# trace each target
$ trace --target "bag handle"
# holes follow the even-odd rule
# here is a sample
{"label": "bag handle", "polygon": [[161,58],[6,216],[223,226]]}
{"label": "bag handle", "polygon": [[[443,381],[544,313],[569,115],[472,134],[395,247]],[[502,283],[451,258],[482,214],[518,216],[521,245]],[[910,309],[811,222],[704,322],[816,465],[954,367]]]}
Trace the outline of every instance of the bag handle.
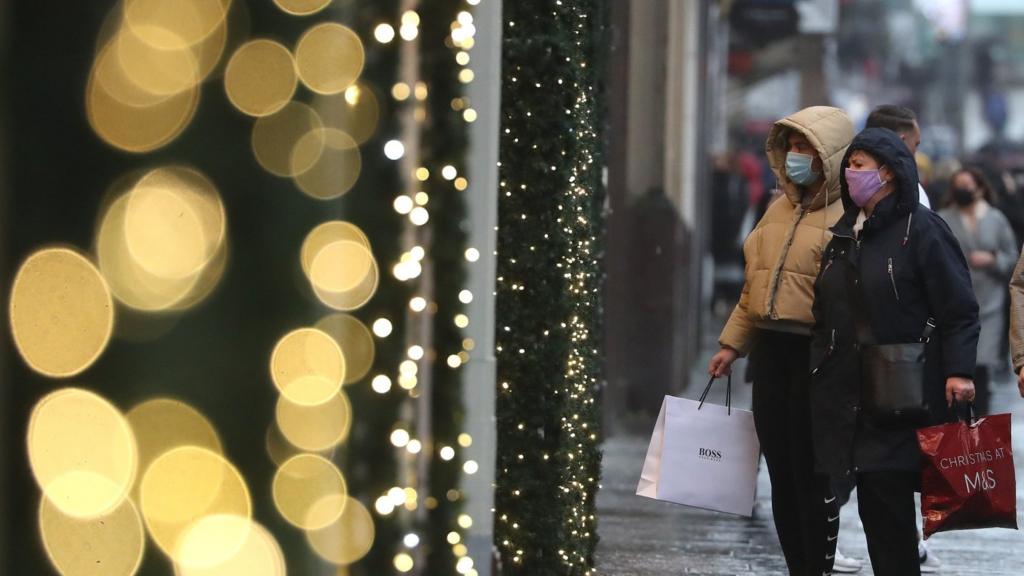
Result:
{"label": "bag handle", "polygon": [[[716,378],[715,376],[711,376],[699,399],[698,411],[701,409],[710,390]],[[731,416],[731,372],[727,379],[726,400],[727,414]]]}
{"label": "bag handle", "polygon": [[[975,414],[973,401],[967,402],[968,416],[967,422],[969,426],[973,426],[979,421]],[[958,404],[955,398],[951,406],[952,418],[952,423],[959,422],[961,419],[958,412]]]}

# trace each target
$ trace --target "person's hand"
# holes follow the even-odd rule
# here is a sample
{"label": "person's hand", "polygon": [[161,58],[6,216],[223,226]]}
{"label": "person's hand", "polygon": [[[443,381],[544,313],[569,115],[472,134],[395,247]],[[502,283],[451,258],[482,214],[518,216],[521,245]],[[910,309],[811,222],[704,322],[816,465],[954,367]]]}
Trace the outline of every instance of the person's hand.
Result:
{"label": "person's hand", "polygon": [[1023,398],[1024,396],[1024,367],[1022,367],[1018,374],[1018,388],[1020,393]]}
{"label": "person's hand", "polygon": [[970,267],[981,269],[991,267],[995,262],[996,257],[992,252],[979,250],[971,252],[969,259]]}
{"label": "person's hand", "polygon": [[951,407],[954,400],[958,402],[973,402],[975,395],[974,383],[969,379],[954,376],[946,379],[946,395],[947,405]]}
{"label": "person's hand", "polygon": [[719,377],[731,374],[731,365],[738,358],[738,353],[733,349],[723,347],[720,351],[713,356],[709,363],[708,374],[714,377]]}

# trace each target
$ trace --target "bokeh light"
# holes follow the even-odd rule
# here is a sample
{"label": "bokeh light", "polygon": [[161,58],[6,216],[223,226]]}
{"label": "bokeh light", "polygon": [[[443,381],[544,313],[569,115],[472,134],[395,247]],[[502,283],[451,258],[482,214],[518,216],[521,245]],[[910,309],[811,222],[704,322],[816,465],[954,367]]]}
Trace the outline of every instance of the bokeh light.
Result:
{"label": "bokeh light", "polygon": [[345,378],[346,369],[345,358],[336,341],[329,335],[319,330],[311,328],[299,328],[282,337],[273,350],[271,358],[271,375],[275,385],[284,397],[292,403],[302,406],[316,406],[332,400],[341,387]]}
{"label": "bokeh light", "polygon": [[93,392],[76,388],[64,388],[44,396],[35,406],[30,417],[27,436],[28,455],[32,471],[45,496],[64,514],[78,518],[92,518],[110,513],[126,499],[135,479],[138,459],[136,444],[128,422],[117,408]]}
{"label": "bokeh light", "polygon": [[[275,420],[268,426],[265,438],[265,447],[268,456],[275,466],[280,467],[287,461],[295,456],[306,452],[292,444],[282,433]],[[317,452],[325,457],[330,456],[331,449]]]}
{"label": "bokeh light", "polygon": [[350,291],[356,287],[371,273],[374,263],[372,253],[361,243],[348,240],[339,240],[326,245],[317,252],[310,264],[309,274],[310,280],[316,287],[331,292],[337,293]]}
{"label": "bokeh light", "polygon": [[369,140],[375,133],[380,117],[380,109],[377,97],[373,90],[363,83],[356,83],[345,90],[342,94],[330,95],[318,95],[313,102],[314,107],[321,117],[325,126],[341,130],[351,137],[358,144],[362,144]]}
{"label": "bokeh light", "polygon": [[230,0],[177,0],[170,2],[163,0],[123,0],[123,19],[126,27],[134,31],[144,31],[155,28],[163,29],[164,33],[154,34],[148,40],[152,46],[166,50],[187,48],[208,39],[224,22],[231,4]]}
{"label": "bokeh light", "polygon": [[378,338],[383,338],[387,337],[392,333],[393,327],[392,323],[387,318],[379,318],[373,322],[372,328],[373,332]]}
{"label": "bokeh light", "polygon": [[264,39],[256,39],[248,42],[238,48],[229,61],[225,73],[224,83],[228,97],[232,104],[242,112],[252,116],[265,116],[277,112],[287,104],[293,95],[297,86],[297,79],[294,59],[286,47],[275,41]]}
{"label": "bokeh light", "polygon": [[374,36],[377,41],[383,44],[387,44],[393,41],[395,36],[395,30],[390,24],[382,23],[375,27],[374,32]]}
{"label": "bokeh light", "polygon": [[168,97],[193,88],[200,82],[200,72],[196,56],[186,45],[179,48],[163,48],[154,46],[154,41],[163,41],[176,44],[184,42],[175,33],[158,25],[147,25],[136,28],[122,28],[113,40],[112,49],[116,51],[117,60],[124,73],[136,87],[157,97]]}
{"label": "bokeh light", "polygon": [[174,560],[179,548],[179,540],[195,521],[209,515],[230,515],[246,518],[251,518],[251,505],[248,487],[236,468],[221,455],[204,448],[188,446],[173,449],[159,456],[144,473],[140,488],[140,509],[147,528],[154,542]]}
{"label": "bokeh light", "polygon": [[146,174],[135,186],[129,195],[126,207],[124,228],[125,240],[132,258],[148,272],[160,278],[172,279],[193,278],[208,264],[224,240],[226,228],[224,208],[213,184],[197,171],[183,167],[158,168]]}
{"label": "bokeh light", "polygon": [[176,565],[177,576],[286,576],[286,567],[283,553],[279,544],[267,529],[245,517],[229,515],[212,515],[203,518],[193,524],[183,536],[177,555],[180,559]]}
{"label": "bokeh light", "polygon": [[104,515],[88,519],[76,518],[65,514],[44,496],[40,503],[38,520],[41,539],[47,555],[54,566],[61,574],[77,576],[130,576],[136,573],[142,561],[145,545],[145,535],[139,514],[131,499],[124,499],[117,508]]}
{"label": "bokeh light", "polygon": [[110,289],[97,268],[82,255],[68,248],[47,248],[34,252],[20,266],[15,276],[10,294],[9,311],[10,326],[14,344],[27,365],[39,373],[53,377],[68,377],[82,372],[96,361],[108,345],[113,330],[114,312]]}
{"label": "bokeh light", "polygon": [[360,243],[346,240],[329,243],[317,253],[310,263],[309,279],[316,296],[326,305],[338,311],[349,311],[357,309],[370,300],[375,292],[379,282],[379,271],[376,261],[369,249]]}
{"label": "bokeh light", "polygon": [[343,25],[335,23],[321,23],[307,30],[298,41],[295,50],[296,67],[300,78],[309,89],[320,94],[337,94],[343,92],[356,81],[363,69],[365,55],[361,41],[356,33]]}
{"label": "bokeh light", "polygon": [[350,384],[360,381],[369,371],[373,364],[375,356],[375,344],[369,329],[358,319],[350,315],[342,313],[336,313],[327,316],[318,321],[315,327],[331,336],[338,344],[345,358],[346,370],[344,384]]}
{"label": "bokeh light", "polygon": [[313,14],[322,10],[330,4],[333,0],[274,0],[274,3],[282,10],[290,14],[301,16]]}
{"label": "bokeh light", "polygon": [[[155,459],[176,447],[189,446],[204,448],[219,455],[223,453],[222,445],[218,435],[211,422],[194,408],[178,400],[169,398],[155,398],[140,403],[127,412],[126,417],[134,433],[138,451],[138,469],[144,472]],[[132,494],[138,498],[138,482]]]}
{"label": "bokeh light", "polygon": [[[259,118],[254,125],[252,135],[252,146],[256,159],[262,167],[272,174],[283,177],[293,177],[310,169],[316,163],[323,151],[323,122],[317,111],[302,102],[288,102],[279,112]],[[306,141],[301,149],[296,148],[299,142],[309,133],[313,134],[312,140]]]}
{"label": "bokeh light", "polygon": [[374,391],[379,394],[385,394],[391,390],[392,386],[391,379],[385,375],[377,375],[372,379],[371,386]]}
{"label": "bokeh light", "polygon": [[[334,128],[323,128],[309,131],[301,137],[294,147],[290,161],[293,179],[300,190],[311,197],[322,200],[338,198],[348,192],[355,184],[359,177],[362,166],[361,154],[356,141],[344,131]],[[301,170],[314,156],[316,160],[307,169]]]}
{"label": "bokeh light", "polygon": [[397,140],[389,140],[384,147],[384,152],[386,157],[391,160],[397,160],[403,157],[405,153],[405,148],[401,141]]}
{"label": "bokeh light", "polygon": [[329,526],[320,530],[306,532],[307,540],[313,550],[325,561],[338,565],[348,565],[358,561],[368,553],[372,546],[375,536],[375,529],[372,517],[363,504],[352,498],[346,497],[341,516]]}
{"label": "bokeh light", "polygon": [[370,245],[366,234],[357,226],[349,222],[338,220],[321,223],[308,233],[302,244],[300,255],[300,261],[304,273],[308,276],[313,259],[324,247],[335,242],[346,240],[359,243],[369,249]]}
{"label": "bokeh light", "polygon": [[[199,89],[197,83],[167,98],[149,94],[129,77],[112,51],[118,43],[117,35],[100,53],[90,75],[86,90],[86,110],[89,123],[98,136],[112,146],[129,152],[142,153],[157,149],[172,141],[183,132],[194,116],[199,100]],[[122,69],[113,72],[115,66]]]}
{"label": "bokeh light", "polygon": [[290,459],[281,466],[273,478],[272,492],[275,505],[283,518],[296,527],[309,530],[317,530],[327,527],[341,516],[347,493],[347,486],[341,473],[333,463],[320,456],[312,454],[301,454]]}
{"label": "bokeh light", "polygon": [[95,243],[100,270],[109,283],[114,296],[128,307],[143,311],[183,310],[200,302],[214,290],[225,270],[228,256],[224,209],[214,185],[200,173],[190,168],[174,166],[152,170],[137,181],[127,178],[115,185],[112,200],[101,215]]}
{"label": "bokeh light", "polygon": [[340,391],[326,402],[314,406],[302,405],[292,402],[284,396],[279,397],[275,412],[277,426],[286,440],[295,447],[312,452],[327,450],[345,441],[348,437],[352,422],[352,406],[345,391]]}
{"label": "bokeh light", "polygon": [[414,559],[408,554],[403,552],[396,555],[393,560],[393,564],[396,570],[397,570],[401,573],[405,573],[411,571],[414,567]]}

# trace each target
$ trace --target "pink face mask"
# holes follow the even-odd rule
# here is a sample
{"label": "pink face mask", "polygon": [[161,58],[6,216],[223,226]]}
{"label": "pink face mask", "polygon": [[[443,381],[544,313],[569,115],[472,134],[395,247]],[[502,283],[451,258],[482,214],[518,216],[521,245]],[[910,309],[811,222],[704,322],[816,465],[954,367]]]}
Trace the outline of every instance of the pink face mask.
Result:
{"label": "pink face mask", "polygon": [[885,183],[880,176],[879,170],[856,170],[848,168],[845,171],[845,176],[850,196],[855,205],[862,208],[877,193],[881,190]]}

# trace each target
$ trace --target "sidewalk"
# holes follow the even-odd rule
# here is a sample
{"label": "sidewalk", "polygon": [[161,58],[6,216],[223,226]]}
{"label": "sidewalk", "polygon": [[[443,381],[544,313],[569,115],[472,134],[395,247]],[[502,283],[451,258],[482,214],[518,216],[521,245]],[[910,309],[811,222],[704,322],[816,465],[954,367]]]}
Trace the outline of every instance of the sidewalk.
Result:
{"label": "sidewalk", "polygon": [[[649,440],[645,437],[624,436],[608,439],[605,445],[602,486],[598,499],[600,542],[597,554],[597,567],[600,574],[616,576],[706,575],[763,576],[785,576],[787,572],[775,534],[771,513],[770,488],[766,469],[762,464],[754,516],[748,519],[686,508],[635,496],[635,489]],[[930,549],[943,563],[941,574],[960,576],[1018,576],[1024,573],[1024,533],[1005,529],[991,529],[937,534],[928,541]],[[852,502],[842,509],[840,544],[843,554],[865,560],[865,568],[859,574],[872,575],[867,559],[866,544],[857,514],[855,491]],[[992,405],[996,411],[1011,411],[1014,415],[1013,436],[1018,439],[1024,438],[1024,400],[1018,396],[1015,385],[1008,382],[997,385],[993,392]],[[1018,483],[1018,523],[1022,520],[1021,510],[1024,505],[1024,452],[1018,452],[1016,463]],[[750,407],[750,387],[734,377],[733,401],[735,406]],[[696,375],[684,397],[696,398],[707,379]],[[724,386],[717,385],[709,401],[724,404]],[[736,374],[742,374],[743,366],[736,365]]]}

